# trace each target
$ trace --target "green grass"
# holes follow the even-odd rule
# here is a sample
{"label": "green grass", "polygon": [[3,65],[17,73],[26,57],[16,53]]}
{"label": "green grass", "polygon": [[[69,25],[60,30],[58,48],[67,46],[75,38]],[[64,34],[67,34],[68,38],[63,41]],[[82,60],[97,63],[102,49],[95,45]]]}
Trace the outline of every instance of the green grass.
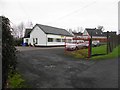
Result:
{"label": "green grass", "polygon": [[93,47],[92,48],[92,55],[99,54],[106,54],[106,49],[107,51],[106,45],[101,45],[103,46]]}
{"label": "green grass", "polygon": [[[120,53],[118,53],[118,49],[120,49],[120,44],[118,47],[114,48],[113,52],[112,52],[108,54],[107,53],[107,48],[106,47],[108,46],[104,45],[102,45],[98,47],[92,47],[92,57],[89,59],[94,60],[100,60],[98,59],[102,60],[105,59],[118,58],[116,57],[120,56]],[[88,55],[88,49],[81,49],[83,50],[72,51],[74,52],[69,52],[67,53],[68,55],[73,57],[76,58],[87,59]]]}
{"label": "green grass", "polygon": [[9,73],[8,80],[9,85],[7,86],[10,88],[26,88],[27,86],[25,84],[25,80],[23,79],[21,74],[17,72],[13,73]]}
{"label": "green grass", "polygon": [[71,57],[72,56],[75,58],[80,58],[84,59],[88,57],[88,54],[87,49],[81,49],[83,50],[78,50],[71,53]]}
{"label": "green grass", "polygon": [[[106,46],[102,46],[102,47],[98,49],[97,47],[95,51],[95,47],[93,50],[93,54],[95,54],[95,52],[99,54],[107,54],[105,55],[93,56],[89,59],[94,60],[99,60],[100,58],[100,60],[104,59],[108,59],[117,58],[119,55],[120,57],[120,53],[118,53],[119,48],[120,50],[120,44],[118,47],[114,48],[113,52],[112,52],[108,54],[105,53],[107,52],[103,52],[104,50],[105,48],[106,50]],[[100,51],[100,49],[101,49],[101,50]],[[98,51],[97,52],[97,50],[98,50]]]}

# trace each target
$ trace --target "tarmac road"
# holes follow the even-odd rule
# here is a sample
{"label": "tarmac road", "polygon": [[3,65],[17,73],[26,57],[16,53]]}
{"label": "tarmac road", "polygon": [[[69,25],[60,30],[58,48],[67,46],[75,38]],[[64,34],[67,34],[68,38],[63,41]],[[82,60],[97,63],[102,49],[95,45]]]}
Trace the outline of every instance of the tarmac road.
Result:
{"label": "tarmac road", "polygon": [[20,51],[18,54],[18,66],[17,68],[21,73],[24,77],[28,85],[32,87],[33,88],[117,88],[118,86],[118,60],[113,60],[95,61],[75,59],[67,56],[64,53],[64,48],[62,47],[21,47],[17,47],[18,51],[19,49]]}

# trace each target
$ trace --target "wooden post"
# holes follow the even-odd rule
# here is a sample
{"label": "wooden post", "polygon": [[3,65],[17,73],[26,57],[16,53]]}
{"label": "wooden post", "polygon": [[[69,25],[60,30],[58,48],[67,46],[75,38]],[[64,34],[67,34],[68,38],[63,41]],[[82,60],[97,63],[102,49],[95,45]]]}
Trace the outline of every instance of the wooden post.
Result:
{"label": "wooden post", "polygon": [[65,37],[65,54],[66,52],[66,35]]}
{"label": "wooden post", "polygon": [[88,38],[89,42],[88,51],[88,58],[90,58],[92,54],[92,31],[91,33],[91,37]]}
{"label": "wooden post", "polygon": [[113,46],[114,42],[113,44],[113,34],[111,32],[111,52],[112,52],[114,47]]}
{"label": "wooden post", "polygon": [[90,58],[92,54],[92,33],[91,31],[91,35],[90,44]]}
{"label": "wooden post", "polygon": [[109,52],[109,31],[107,31],[107,55]]}
{"label": "wooden post", "polygon": [[88,49],[88,58],[90,58],[90,37],[88,37],[89,44]]}

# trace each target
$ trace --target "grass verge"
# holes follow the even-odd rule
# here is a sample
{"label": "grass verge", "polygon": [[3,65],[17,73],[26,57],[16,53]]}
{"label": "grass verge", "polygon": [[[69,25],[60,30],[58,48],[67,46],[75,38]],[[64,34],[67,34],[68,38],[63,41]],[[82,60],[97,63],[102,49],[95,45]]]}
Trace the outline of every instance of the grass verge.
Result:
{"label": "grass verge", "polygon": [[[120,50],[120,44],[118,47],[114,48],[113,52],[112,52],[108,54],[105,52],[107,52],[106,49],[106,45],[102,45],[98,47],[92,47],[92,58],[91,56],[90,60],[94,60],[105,59],[117,58],[119,55],[120,57],[120,53],[118,53],[119,48]],[[88,58],[88,49],[82,49],[80,50],[69,52],[69,50],[66,54],[75,58],[88,59],[87,56]]]}
{"label": "grass verge", "polygon": [[86,59],[88,56],[87,49],[80,49],[82,50],[72,51],[66,51],[66,53],[65,54],[72,57],[77,58]]}
{"label": "grass verge", "polygon": [[16,71],[13,73],[9,73],[8,80],[8,88],[27,88],[27,84],[26,86],[25,81],[23,78],[21,74]]}
{"label": "grass verge", "polygon": [[[106,54],[106,52],[104,52],[102,53],[103,55],[93,56],[90,58],[91,60],[99,60],[100,59],[101,60],[101,59],[112,59],[112,58],[116,58],[120,56],[120,53],[118,51],[120,49],[120,45],[117,47],[113,49],[113,51],[110,53],[109,54]],[[95,52],[97,49],[92,51]],[[105,45],[104,48],[106,48]],[[101,48],[102,49],[102,48]],[[101,50],[102,51],[102,50]],[[105,54],[105,55],[104,54]]]}

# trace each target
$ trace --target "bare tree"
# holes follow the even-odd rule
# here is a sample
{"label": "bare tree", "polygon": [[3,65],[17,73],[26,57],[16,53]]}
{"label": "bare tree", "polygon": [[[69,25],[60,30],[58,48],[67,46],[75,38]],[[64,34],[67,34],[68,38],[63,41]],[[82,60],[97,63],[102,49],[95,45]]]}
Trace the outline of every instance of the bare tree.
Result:
{"label": "bare tree", "polygon": [[79,32],[83,32],[84,28],[83,30],[83,27],[79,27]]}
{"label": "bare tree", "polygon": [[28,21],[25,26],[27,28],[33,28],[33,24],[32,21]]}
{"label": "bare tree", "polygon": [[103,26],[99,25],[98,24],[97,28],[103,31],[105,30]]}
{"label": "bare tree", "polygon": [[68,29],[69,33],[73,35],[73,34],[72,31],[73,33],[72,29]]}
{"label": "bare tree", "polygon": [[25,29],[25,28],[29,28],[32,29],[33,27],[33,23],[30,21],[29,21],[26,23],[22,22],[18,25],[13,25],[12,28],[12,35],[16,38],[20,38],[24,37]]}
{"label": "bare tree", "polygon": [[23,32],[25,28],[25,26],[23,22],[21,22],[18,26],[18,28],[19,38],[22,38],[23,36]]}
{"label": "bare tree", "polygon": [[13,25],[12,28],[12,35],[16,38],[18,38],[19,34],[18,36],[19,33],[18,32],[18,27],[15,25]]}
{"label": "bare tree", "polygon": [[76,31],[79,32],[80,32],[80,27],[77,27]]}
{"label": "bare tree", "polygon": [[83,31],[83,28],[81,27],[78,27],[72,31],[78,33]]}
{"label": "bare tree", "polygon": [[13,25],[12,28],[12,35],[16,38],[22,38],[23,36],[24,24],[22,21],[19,25]]}
{"label": "bare tree", "polygon": [[75,29],[72,31],[75,33],[77,33],[77,30]]}

